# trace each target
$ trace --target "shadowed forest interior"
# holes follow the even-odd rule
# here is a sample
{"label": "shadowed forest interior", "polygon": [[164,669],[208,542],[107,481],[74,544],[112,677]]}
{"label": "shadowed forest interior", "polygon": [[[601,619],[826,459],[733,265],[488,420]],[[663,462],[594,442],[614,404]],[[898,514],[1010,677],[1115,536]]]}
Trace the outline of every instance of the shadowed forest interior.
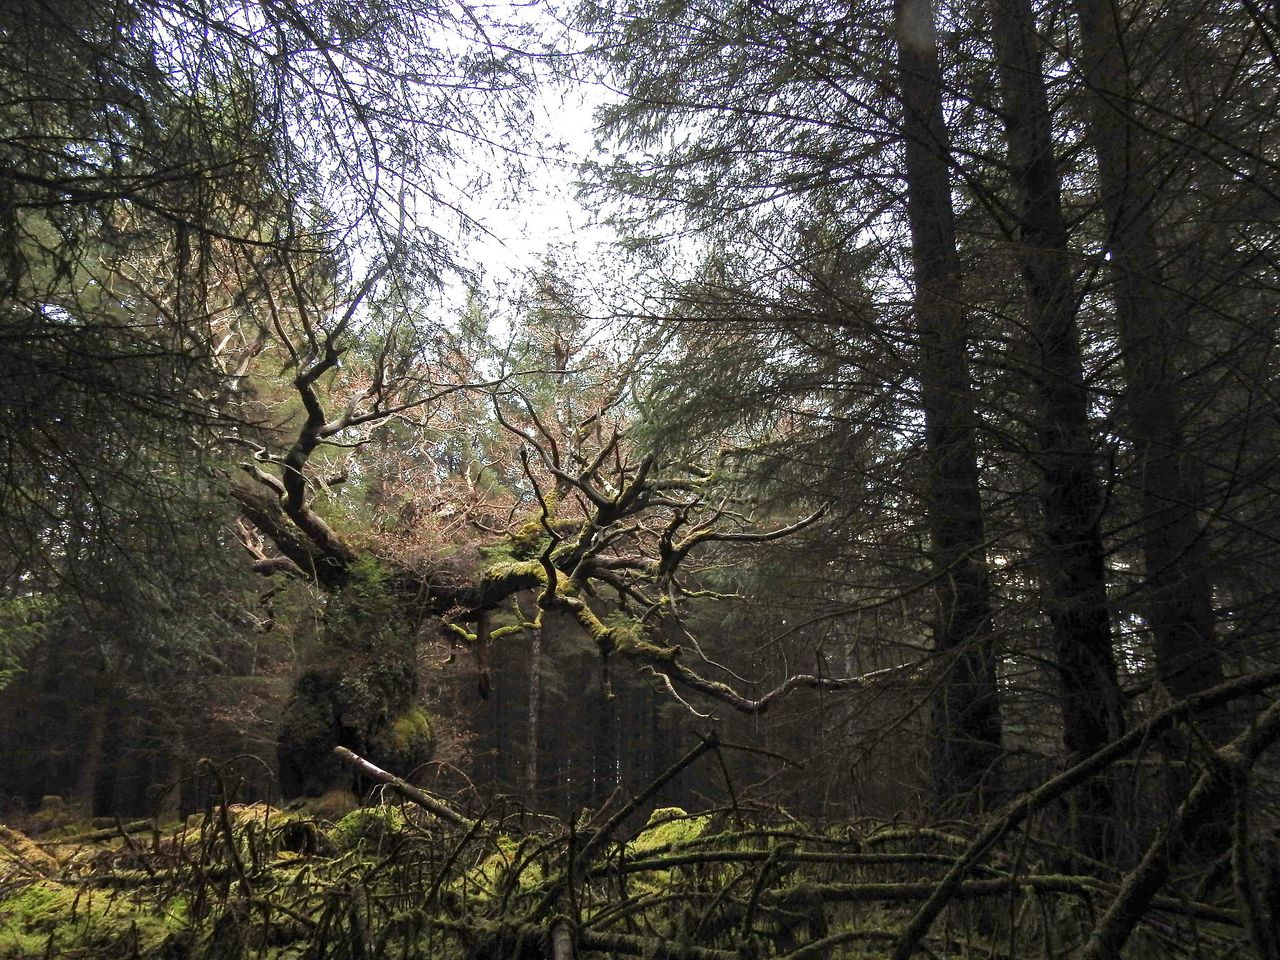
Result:
{"label": "shadowed forest interior", "polygon": [[108,960],[649,957],[674,959],[1280,957],[1280,15],[1254,0],[901,0],[852,6],[804,0],[590,0],[478,6],[441,0],[8,0],[0,25],[0,958],[104,957]]}

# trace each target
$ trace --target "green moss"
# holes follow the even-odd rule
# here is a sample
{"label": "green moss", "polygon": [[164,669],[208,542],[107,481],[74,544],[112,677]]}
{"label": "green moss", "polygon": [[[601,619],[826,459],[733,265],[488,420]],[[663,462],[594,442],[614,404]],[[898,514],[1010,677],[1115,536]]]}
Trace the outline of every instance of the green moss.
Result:
{"label": "green moss", "polygon": [[611,638],[616,649],[629,649],[638,648],[645,643],[643,627],[634,618],[620,612],[614,612],[609,615],[605,622],[610,632]]}
{"label": "green moss", "polygon": [[245,804],[231,804],[226,809],[233,827],[241,829],[251,828],[264,829],[274,829],[299,818],[296,812],[283,810],[264,802]]}
{"label": "green moss", "polygon": [[488,568],[494,565],[508,564],[516,560],[511,543],[504,541],[496,544],[480,546],[477,551],[479,555],[482,568]]}
{"label": "green moss", "polygon": [[392,724],[390,735],[392,748],[399,751],[413,751],[419,749],[421,744],[433,744],[433,729],[429,718],[421,707],[415,706],[404,713]]}
{"label": "green moss", "polygon": [[534,516],[523,525],[510,537],[510,550],[513,556],[528,559],[535,556],[544,549],[549,538],[539,516]]}
{"label": "green moss", "polygon": [[315,818],[325,821],[336,822],[359,806],[359,800],[350,789],[342,788],[336,788],[326,792],[320,796],[307,801],[304,809]]}
{"label": "green moss", "polygon": [[691,842],[701,837],[711,820],[711,814],[691,816],[679,807],[656,808],[642,832],[626,846],[628,853],[633,855],[674,847]]}
{"label": "green moss", "polygon": [[83,956],[149,956],[162,954],[165,943],[188,930],[190,919],[188,902],[178,896],[161,902],[150,899],[143,901],[110,891],[97,891],[73,888],[51,881],[40,881],[22,887],[0,902],[0,959],[63,955],[74,952]]}
{"label": "green moss", "polygon": [[58,862],[37,844],[22,833],[0,824],[0,883],[19,877],[31,879],[55,874],[59,868]]}
{"label": "green moss", "polygon": [[[626,845],[626,856],[639,857],[682,846],[700,838],[707,828],[712,818],[710,814],[691,816],[678,806],[654,809],[645,828]],[[647,894],[656,894],[667,889],[677,874],[676,870],[651,870],[635,878],[633,882],[635,891]]]}
{"label": "green moss", "polygon": [[545,548],[549,539],[540,525],[536,521],[526,525],[506,540],[480,547],[478,551],[483,569],[535,560]]}
{"label": "green moss", "polygon": [[622,652],[629,652],[651,661],[675,662],[681,654],[681,649],[678,645],[669,647],[660,646],[646,640],[629,639],[626,645],[619,648]]}
{"label": "green moss", "polygon": [[[531,516],[524,524],[511,535],[506,543],[495,549],[503,549],[512,557],[519,559],[530,559],[539,555],[546,547],[550,539],[540,511]],[[571,535],[581,527],[581,521],[570,517],[559,517],[555,515],[557,500],[553,492],[546,496],[546,503],[549,515],[547,524],[560,535]]]}
{"label": "green moss", "polygon": [[33,926],[42,919],[52,915],[55,907],[61,904],[68,889],[52,881],[40,881],[27,886],[14,896],[5,900],[0,908],[0,915],[26,926]]}
{"label": "green moss", "polygon": [[434,735],[429,717],[419,705],[413,705],[397,716],[393,722],[385,726],[370,744],[370,759],[395,773],[407,776],[417,767],[428,760],[434,752]]}
{"label": "green moss", "polygon": [[494,842],[496,849],[462,877],[460,883],[466,887],[470,894],[485,897],[493,895],[512,879],[512,870],[519,870],[519,876],[514,878],[519,889],[524,890],[538,887],[545,879],[541,865],[527,860],[527,844],[521,843],[506,835],[499,835]]}
{"label": "green moss", "polygon": [[484,574],[485,581],[496,582],[510,579],[531,578],[545,583],[546,575],[541,563],[536,560],[524,560],[513,559],[509,560],[498,560],[488,566]]}
{"label": "green moss", "polygon": [[406,828],[407,823],[401,808],[382,804],[374,807],[363,807],[346,814],[329,832],[329,838],[340,851],[353,851],[366,848],[383,846]]}

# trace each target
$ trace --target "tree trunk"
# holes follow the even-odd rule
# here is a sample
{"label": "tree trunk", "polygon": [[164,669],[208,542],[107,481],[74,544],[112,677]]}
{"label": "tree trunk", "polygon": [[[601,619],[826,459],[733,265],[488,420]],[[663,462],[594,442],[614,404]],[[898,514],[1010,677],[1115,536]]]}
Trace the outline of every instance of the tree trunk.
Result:
{"label": "tree trunk", "polygon": [[967,359],[967,314],[957,296],[961,280],[950,191],[949,144],[942,114],[941,77],[931,0],[896,0],[895,17],[905,145],[907,197],[914,270],[916,323],[919,351],[919,377],[925,421],[928,461],[927,502],[937,603],[934,643],[944,674],[935,697],[931,793],[940,808],[981,810],[995,784],[1000,753],[1001,730],[975,434],[976,418]]}
{"label": "tree trunk", "polygon": [[430,722],[419,702],[416,669],[416,633],[390,581],[375,564],[353,564],[346,573],[347,585],[329,596],[322,631],[285,709],[278,744],[281,788],[285,797],[315,796],[352,786],[352,771],[332,751],[341,745],[406,778],[431,757],[434,743]]}
{"label": "tree trunk", "polygon": [[77,816],[90,817],[96,814],[95,803],[104,759],[109,702],[106,697],[95,695],[75,787],[71,805]]}
{"label": "tree trunk", "polygon": [[[512,766],[510,761],[511,747],[511,712],[514,707],[513,697],[508,696],[508,675],[501,678],[501,682],[497,682],[491,677],[486,683],[494,720],[494,748],[492,754],[491,779],[491,795],[495,796],[513,793],[516,780],[508,774]],[[500,655],[506,651],[498,651]]]}
{"label": "tree trunk", "polygon": [[[1027,299],[1027,329],[1033,342],[1031,373],[1034,382],[1044,541],[1044,585],[1057,662],[1065,747],[1075,761],[1097,750],[1121,732],[1123,719],[1106,592],[1105,554],[1100,525],[1104,502],[1095,473],[1096,455],[1088,424],[1088,406],[1076,316],[1078,300],[1069,257],[1067,231],[1061,207],[1061,183],[1054,155],[1050,113],[1030,0],[993,0],[991,5],[1010,168],[1019,209],[1020,257]],[[1090,783],[1077,806],[1080,841],[1094,857],[1105,854],[1102,833],[1111,813],[1112,793],[1104,780]]]}
{"label": "tree trunk", "polygon": [[1198,497],[1181,427],[1186,405],[1174,351],[1184,331],[1162,273],[1152,204],[1158,193],[1158,171],[1150,168],[1151,146],[1133,114],[1122,34],[1115,7],[1107,0],[1075,0],[1080,29],[1083,73],[1092,98],[1088,132],[1097,160],[1101,204],[1106,220],[1118,335],[1123,355],[1128,423],[1142,497],[1142,542],[1146,571],[1145,607],[1153,635],[1158,675],[1175,700],[1220,683],[1224,674],[1217,646],[1206,548],[1197,523]]}
{"label": "tree trunk", "polygon": [[616,727],[617,723],[616,700],[604,689],[602,685],[591,712],[594,716],[592,743],[592,762],[591,807],[597,808],[610,797],[617,785]]}
{"label": "tree trunk", "polygon": [[542,656],[542,627],[536,627],[531,630],[532,635],[529,670],[527,735],[526,748],[526,803],[536,809],[538,793],[538,752],[539,746],[538,733],[542,697],[540,668]]}

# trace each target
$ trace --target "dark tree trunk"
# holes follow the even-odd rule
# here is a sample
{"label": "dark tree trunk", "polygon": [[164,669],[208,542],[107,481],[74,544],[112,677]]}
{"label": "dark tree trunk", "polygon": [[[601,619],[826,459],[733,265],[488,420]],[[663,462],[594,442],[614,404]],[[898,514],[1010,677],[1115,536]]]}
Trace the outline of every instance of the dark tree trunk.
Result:
{"label": "dark tree trunk", "polygon": [[278,745],[281,787],[285,797],[314,796],[353,785],[351,768],[332,753],[335,745],[345,746],[379,766],[406,778],[431,756],[434,744],[430,723],[419,702],[416,669],[416,634],[388,578],[374,564],[359,564],[347,570],[345,586],[330,595],[317,648],[313,650],[285,709]]}
{"label": "dark tree trunk", "polygon": [[531,630],[532,636],[530,658],[528,692],[528,713],[526,733],[526,768],[525,772],[527,804],[536,809],[539,783],[539,725],[542,702],[541,674],[542,644],[542,627],[536,627]]}
{"label": "dark tree trunk", "polygon": [[[519,789],[512,773],[512,714],[516,710],[515,697],[511,696],[510,672],[499,669],[502,661],[508,651],[503,649],[489,652],[491,658],[495,652],[499,658],[499,668],[491,672],[502,674],[501,678],[492,675],[487,664],[484,672],[489,678],[485,680],[494,720],[494,744],[492,774],[492,795],[508,795]],[[478,625],[477,634],[482,631]]]}
{"label": "dark tree trunk", "polygon": [[1224,672],[1215,640],[1214,616],[1206,547],[1200,535],[1196,484],[1181,427],[1186,404],[1174,350],[1184,334],[1176,303],[1163,280],[1152,205],[1158,194],[1158,172],[1151,167],[1151,145],[1134,117],[1121,30],[1114,5],[1106,0],[1075,0],[1080,29],[1083,73],[1092,97],[1088,133],[1097,158],[1100,196],[1107,227],[1118,335],[1123,355],[1128,423],[1142,497],[1142,545],[1146,569],[1145,609],[1153,634],[1158,674],[1162,683],[1177,700],[1221,682]]}
{"label": "dark tree trunk", "polygon": [[590,752],[590,779],[587,804],[595,810],[608,795],[609,762],[610,744],[612,733],[609,722],[609,702],[603,693],[590,692],[590,707],[588,714],[591,718],[588,748]]}
{"label": "dark tree trunk", "polygon": [[77,776],[71,804],[80,816],[92,816],[99,812],[95,809],[99,786],[99,781],[103,768],[108,720],[109,700],[104,696],[95,696],[90,709],[90,717],[84,741],[81,764]]}
{"label": "dark tree trunk", "polygon": [[919,351],[919,377],[925,419],[928,460],[927,500],[937,601],[934,643],[944,675],[935,698],[931,790],[935,803],[942,808],[982,810],[995,783],[1002,742],[975,433],[976,421],[967,356],[967,315],[959,296],[961,277],[950,189],[949,144],[942,113],[941,76],[931,0],[896,0],[895,15],[905,148],[907,197],[914,270],[916,323]]}
{"label": "dark tree trunk", "polygon": [[[1027,297],[1027,329],[1032,341],[1031,375],[1034,381],[1044,540],[1044,585],[1057,662],[1064,742],[1070,755],[1077,760],[1099,749],[1122,731],[1123,714],[1108,611],[1104,547],[1100,528],[1103,500],[1095,472],[1097,459],[1088,424],[1088,407],[1076,315],[1078,299],[1069,257],[1067,231],[1061,207],[1061,183],[1054,156],[1051,119],[1030,0],[993,0],[991,5],[999,64],[999,78],[1010,166],[1018,204],[1021,266]],[[1093,782],[1078,805],[1082,842],[1093,855],[1105,853],[1101,833],[1111,814],[1112,797],[1105,781]]]}

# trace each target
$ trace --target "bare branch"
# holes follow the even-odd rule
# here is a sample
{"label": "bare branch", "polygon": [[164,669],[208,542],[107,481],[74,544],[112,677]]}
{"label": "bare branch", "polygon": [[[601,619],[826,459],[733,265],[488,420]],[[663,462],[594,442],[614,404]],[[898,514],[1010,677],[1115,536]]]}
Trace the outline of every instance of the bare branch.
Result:
{"label": "bare branch", "polygon": [[955,865],[938,884],[932,896],[924,903],[905,929],[892,955],[893,960],[909,960],[963,880],[986,852],[1033,812],[1051,803],[1082,782],[1106,769],[1121,758],[1178,722],[1280,684],[1280,667],[1270,669],[1224,683],[1171,705],[1067,770],[1013,801],[983,829]]}
{"label": "bare branch", "polygon": [[336,746],[333,751],[339,758],[355,767],[359,772],[370,779],[388,786],[400,795],[440,818],[461,827],[472,827],[475,822],[456,811],[443,801],[408,783],[399,777],[380,768],[343,746]]}

